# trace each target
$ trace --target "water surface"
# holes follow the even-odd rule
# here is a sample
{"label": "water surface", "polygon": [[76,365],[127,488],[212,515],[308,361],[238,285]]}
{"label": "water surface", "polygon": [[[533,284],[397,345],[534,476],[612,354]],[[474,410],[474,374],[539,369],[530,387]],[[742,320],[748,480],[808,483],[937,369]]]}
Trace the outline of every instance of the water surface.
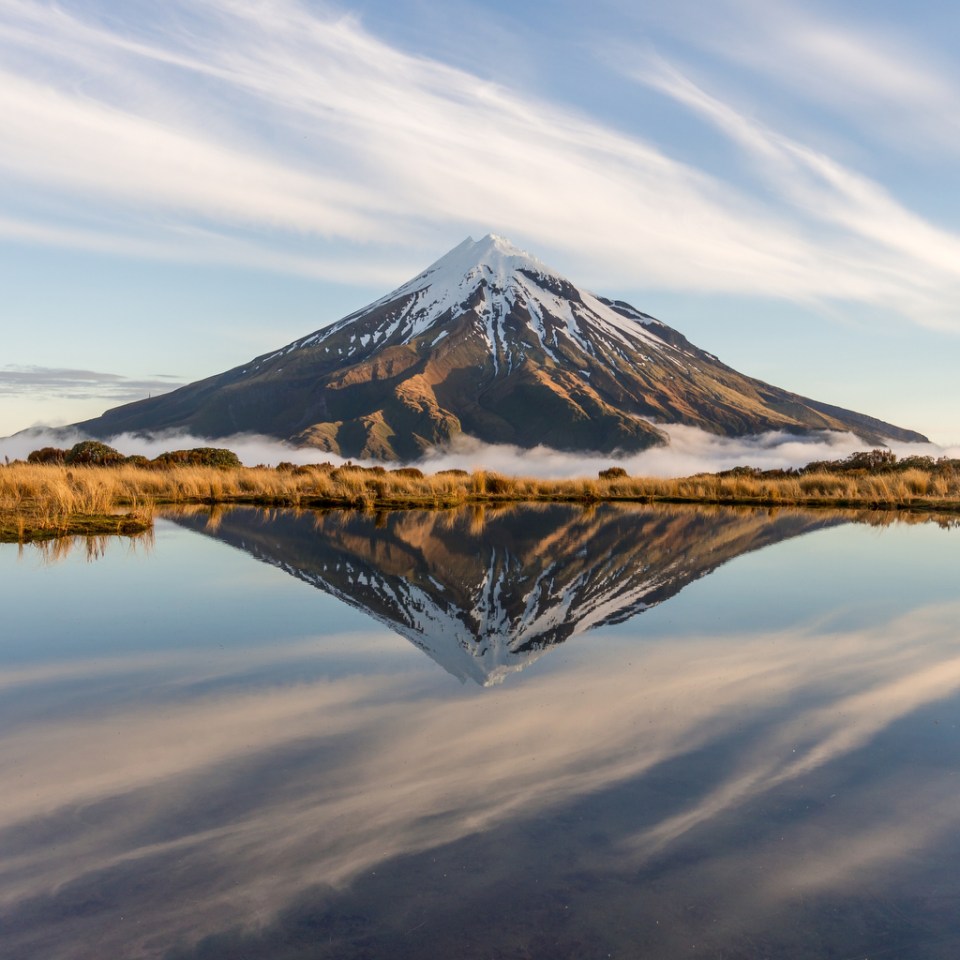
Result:
{"label": "water surface", "polygon": [[0,944],[4,957],[332,958],[373,957],[955,957],[960,947],[960,738],[960,645],[958,641],[960,533],[930,524],[873,526],[828,513],[553,506],[490,511],[380,514],[231,511],[187,514],[159,523],[153,545],[114,541],[91,560],[81,544],[65,556],[0,546],[0,587],[5,623],[0,646]]}

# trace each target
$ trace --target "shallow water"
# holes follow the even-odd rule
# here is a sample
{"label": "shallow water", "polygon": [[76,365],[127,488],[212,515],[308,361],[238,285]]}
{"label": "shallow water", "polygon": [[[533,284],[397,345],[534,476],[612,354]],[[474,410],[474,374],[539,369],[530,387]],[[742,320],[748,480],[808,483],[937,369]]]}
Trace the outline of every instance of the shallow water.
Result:
{"label": "shallow water", "polygon": [[4,957],[355,958],[955,957],[960,949],[960,577],[960,532],[932,524],[871,526],[837,513],[553,507],[387,514],[230,511],[184,514],[158,523],[154,543],[115,541],[91,553],[0,547],[0,664],[0,952]]}

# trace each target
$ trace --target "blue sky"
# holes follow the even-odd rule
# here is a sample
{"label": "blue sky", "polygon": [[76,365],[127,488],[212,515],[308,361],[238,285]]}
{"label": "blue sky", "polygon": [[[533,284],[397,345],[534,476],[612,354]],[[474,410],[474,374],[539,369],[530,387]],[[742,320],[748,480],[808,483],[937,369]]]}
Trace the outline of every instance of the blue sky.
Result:
{"label": "blue sky", "polygon": [[960,64],[956,55],[960,8],[947,2],[686,2],[490,2],[226,0],[143,2],[0,0],[0,274],[3,334],[0,358],[0,436],[34,424],[71,422],[117,404],[227,369],[327,324],[395,287],[469,235],[503,234],[584,286],[654,314],[744,373],[918,430],[944,446],[960,442],[960,177]]}

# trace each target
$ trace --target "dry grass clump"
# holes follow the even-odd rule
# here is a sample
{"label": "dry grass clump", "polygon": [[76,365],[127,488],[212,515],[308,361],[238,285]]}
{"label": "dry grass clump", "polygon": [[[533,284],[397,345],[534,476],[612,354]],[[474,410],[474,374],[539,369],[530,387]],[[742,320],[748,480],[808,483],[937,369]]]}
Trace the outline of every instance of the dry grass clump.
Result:
{"label": "dry grass clump", "polygon": [[108,476],[112,471],[108,468],[65,467],[15,463],[0,470],[0,541],[44,540],[70,533],[87,535],[104,534],[135,534],[151,528],[152,507],[135,488],[130,487],[120,499],[115,479]]}

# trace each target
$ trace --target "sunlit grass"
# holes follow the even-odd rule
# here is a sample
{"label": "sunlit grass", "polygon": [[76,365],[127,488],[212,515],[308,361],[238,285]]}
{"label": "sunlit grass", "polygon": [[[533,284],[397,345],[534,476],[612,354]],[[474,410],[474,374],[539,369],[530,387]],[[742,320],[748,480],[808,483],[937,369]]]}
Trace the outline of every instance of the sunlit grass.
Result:
{"label": "sunlit grass", "polygon": [[834,472],[827,470],[772,476],[741,474],[704,474],[678,479],[631,477],[613,469],[596,478],[556,480],[508,476],[488,471],[446,471],[430,475],[411,469],[316,466],[228,468],[188,465],[159,469],[129,464],[114,466],[34,464],[15,463],[0,468],[0,540],[21,541],[70,533],[123,533],[148,528],[157,508],[162,505],[247,503],[288,507],[342,506],[363,508],[448,507],[461,505],[519,501],[613,501],[818,506],[894,509],[960,510],[960,476],[955,470],[915,469],[885,472]]}

